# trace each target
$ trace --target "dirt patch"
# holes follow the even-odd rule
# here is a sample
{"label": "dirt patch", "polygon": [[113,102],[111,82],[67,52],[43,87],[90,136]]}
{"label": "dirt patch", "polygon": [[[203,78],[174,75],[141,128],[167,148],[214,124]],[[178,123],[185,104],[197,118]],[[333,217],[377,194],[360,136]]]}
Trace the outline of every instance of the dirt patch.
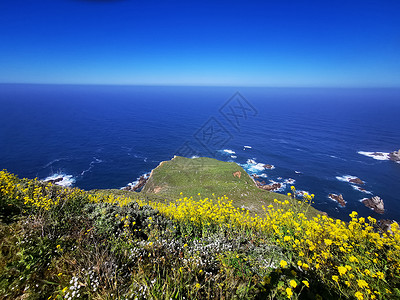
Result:
{"label": "dirt patch", "polygon": [[153,193],[159,193],[162,189],[162,187],[161,186],[157,186],[153,189]]}
{"label": "dirt patch", "polygon": [[241,176],[241,172],[239,171],[235,172],[233,174],[234,177],[238,177],[240,180]]}

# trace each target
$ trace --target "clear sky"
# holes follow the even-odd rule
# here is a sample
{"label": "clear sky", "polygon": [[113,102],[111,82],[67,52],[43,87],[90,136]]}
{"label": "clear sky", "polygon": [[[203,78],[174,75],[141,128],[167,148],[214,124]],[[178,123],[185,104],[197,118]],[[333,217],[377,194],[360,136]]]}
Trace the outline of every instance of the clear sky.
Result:
{"label": "clear sky", "polygon": [[1,0],[0,5],[0,83],[36,83],[192,85],[266,86],[400,87],[400,0],[361,0],[309,1],[305,0],[245,1],[211,1],[95,0]]}

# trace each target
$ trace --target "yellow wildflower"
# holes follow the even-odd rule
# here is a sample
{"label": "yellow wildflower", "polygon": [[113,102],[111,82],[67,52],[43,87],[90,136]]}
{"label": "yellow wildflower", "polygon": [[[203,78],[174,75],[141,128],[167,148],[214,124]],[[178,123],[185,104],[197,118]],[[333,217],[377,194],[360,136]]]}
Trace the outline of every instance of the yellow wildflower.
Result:
{"label": "yellow wildflower", "polygon": [[287,262],[285,260],[281,260],[280,262],[280,266],[283,268],[285,268],[287,266]]}
{"label": "yellow wildflower", "polygon": [[357,299],[358,300],[363,300],[364,298],[362,293],[361,292],[357,292],[356,291],[355,296]]}
{"label": "yellow wildflower", "polygon": [[287,297],[290,299],[292,297],[293,293],[291,289],[292,288],[287,287],[289,288],[286,288]]}
{"label": "yellow wildflower", "polygon": [[342,266],[339,266],[338,269],[340,275],[343,275],[347,272],[347,268]]}
{"label": "yellow wildflower", "polygon": [[357,280],[357,283],[360,288],[366,288],[368,287],[368,283],[364,280]]}
{"label": "yellow wildflower", "polygon": [[291,280],[290,283],[290,285],[294,288],[298,287],[297,286],[297,284],[295,280]]}

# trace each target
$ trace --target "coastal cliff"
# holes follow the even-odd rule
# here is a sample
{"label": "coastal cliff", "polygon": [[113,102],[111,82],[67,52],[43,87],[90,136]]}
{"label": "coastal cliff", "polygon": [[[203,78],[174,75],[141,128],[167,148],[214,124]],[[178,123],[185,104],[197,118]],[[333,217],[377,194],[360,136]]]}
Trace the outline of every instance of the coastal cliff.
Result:
{"label": "coastal cliff", "polygon": [[[267,206],[274,203],[274,199],[284,201],[288,199],[295,204],[297,202],[285,195],[268,191],[268,189],[261,185],[240,166],[233,162],[225,162],[210,158],[205,157],[193,158],[187,158],[179,156],[175,156],[172,160],[162,162],[152,171],[150,176],[143,188],[141,192],[149,197],[153,195],[173,200],[180,195],[198,197],[198,194],[209,197],[212,195],[225,195],[231,200],[235,206],[248,209],[254,213],[262,213],[262,205]],[[308,213],[315,215],[319,212],[311,207]]]}

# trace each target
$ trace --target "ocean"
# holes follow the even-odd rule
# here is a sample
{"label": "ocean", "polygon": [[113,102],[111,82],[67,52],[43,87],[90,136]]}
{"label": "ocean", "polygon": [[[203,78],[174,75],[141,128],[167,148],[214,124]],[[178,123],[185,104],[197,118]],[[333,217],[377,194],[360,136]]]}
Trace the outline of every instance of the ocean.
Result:
{"label": "ocean", "polygon": [[[268,183],[278,182],[282,184],[281,193],[288,193],[292,184],[299,190],[315,194],[315,207],[333,217],[348,220],[348,214],[355,210],[362,216],[400,220],[400,164],[387,159],[386,154],[400,148],[399,114],[400,110],[400,89],[302,88],[169,87],[143,86],[28,85],[24,84],[0,84],[0,169],[5,169],[21,177],[47,179],[62,175],[61,185],[78,187],[87,190],[125,187],[153,169],[162,161],[171,159],[175,155],[213,157],[220,160],[235,162]],[[377,195],[384,200],[386,212],[381,216],[365,206],[360,200]],[[344,208],[327,196],[331,193],[342,194],[347,203]],[[356,176],[365,182],[361,190],[347,180]],[[373,152],[383,152],[381,156],[372,155]],[[265,164],[271,165],[270,169],[263,168]]]}

